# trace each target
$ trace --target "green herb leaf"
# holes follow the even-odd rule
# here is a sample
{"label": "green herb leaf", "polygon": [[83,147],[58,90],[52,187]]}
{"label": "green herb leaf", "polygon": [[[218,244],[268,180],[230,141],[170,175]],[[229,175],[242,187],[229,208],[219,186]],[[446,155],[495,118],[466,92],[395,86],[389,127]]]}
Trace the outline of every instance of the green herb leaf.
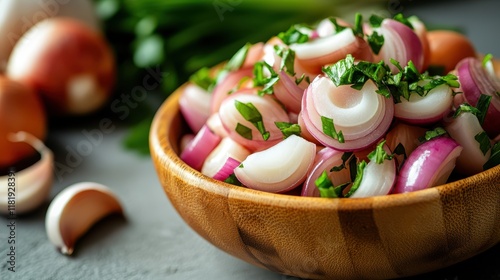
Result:
{"label": "green herb leaf", "polygon": [[402,23],[407,26],[413,30],[414,28],[410,21],[405,17],[404,16],[402,13],[398,13],[392,18],[395,20],[401,23]]}
{"label": "green herb leaf", "polygon": [[[263,121],[262,116],[256,107],[251,103],[244,103],[237,100],[235,100],[235,106],[239,113],[242,115],[244,119],[252,123],[258,130],[261,133],[263,140],[267,141],[270,136],[270,133],[265,129]],[[237,132],[244,137],[241,133]],[[238,130],[238,125],[237,128]]]}
{"label": "green herb leaf", "polygon": [[292,25],[286,32],[282,32],[277,35],[277,37],[283,41],[286,45],[296,44],[300,44],[305,43],[309,41],[309,35],[305,33],[304,34],[304,29],[310,29],[302,25]]}
{"label": "green herb leaf", "polygon": [[477,115],[476,115],[481,125],[483,124],[491,102],[492,96],[483,94],[481,94],[476,106],[480,113]]}
{"label": "green herb leaf", "polygon": [[330,172],[337,172],[342,170],[346,168],[346,162],[353,156],[353,152],[344,152],[341,158],[342,160],[342,164],[338,166],[335,166],[331,168]]}
{"label": "green herb leaf", "polygon": [[229,177],[225,179],[224,182],[234,185],[238,186],[242,186],[242,184],[237,178],[233,172],[232,174],[228,176]]}
{"label": "green herb leaf", "polygon": [[361,13],[356,13],[355,18],[354,26],[352,30],[353,30],[354,35],[358,36],[362,38],[364,37],[363,24],[363,18]]}
{"label": "green herb leaf", "polygon": [[393,158],[393,156],[388,154],[384,149],[384,146],[386,142],[386,140],[382,140],[376,147],[376,149],[369,154],[368,157],[371,160],[369,161],[374,161],[378,164],[382,164],[385,160],[392,160]]}
{"label": "green herb leaf", "polygon": [[323,67],[323,71],[332,81],[336,86],[344,85],[348,84],[352,84],[352,77],[354,70],[354,57],[351,55],[347,55],[346,58],[341,60],[334,64],[330,66]]}
{"label": "green herb leaf", "polygon": [[356,171],[356,176],[352,185],[345,197],[349,197],[353,195],[356,192],[360,185],[363,179],[363,174],[367,164],[365,161],[361,161],[357,166]]}
{"label": "green herb leaf", "polygon": [[236,132],[244,138],[250,140],[254,139],[253,138],[252,133],[252,129],[247,127],[247,126],[240,124],[242,123],[237,123],[237,125],[235,129]]}
{"label": "green herb leaf", "polygon": [[315,180],[315,184],[318,189],[320,193],[320,196],[326,198],[338,198],[342,197],[343,190],[351,183],[345,183],[338,186],[334,186],[330,179],[329,180],[328,175],[326,171],[325,171]]}
{"label": "green herb leaf", "polygon": [[491,150],[491,154],[489,160],[483,165],[483,169],[486,170],[496,166],[500,164],[500,142],[498,142],[494,144]]}
{"label": "green herb leaf", "polygon": [[332,17],[329,18],[330,21],[333,25],[335,29],[335,33],[338,33],[349,27],[347,27],[339,25],[336,18]]}
{"label": "green herb leaf", "polygon": [[[273,94],[274,90],[274,85],[280,80],[279,76],[269,64],[263,61],[255,62],[253,71],[254,77],[253,81],[255,86],[263,86],[263,88],[258,91],[259,95],[269,94]],[[265,70],[267,70],[271,75],[267,76]]]}
{"label": "green herb leaf", "polygon": [[334,139],[339,141],[339,143],[344,143],[344,137],[342,131],[337,132],[334,125],[333,119],[325,117],[326,116],[321,116],[322,125],[323,133],[328,136]]}
{"label": "green herb leaf", "polygon": [[284,70],[287,74],[291,76],[295,76],[294,66],[295,62],[295,52],[289,48],[280,45],[276,45],[274,48],[278,56],[282,58],[280,68],[280,70]]}
{"label": "green herb leaf", "polygon": [[371,15],[369,19],[369,23],[371,27],[376,28],[380,27],[382,22],[384,19],[384,17],[379,16],[375,15]]}
{"label": "green herb leaf", "polygon": [[482,152],[484,156],[491,148],[491,143],[489,138],[485,131],[479,133],[474,137],[477,142],[479,143],[481,152]]}
{"label": "green herb leaf", "polygon": [[373,52],[378,55],[383,45],[385,40],[383,36],[377,32],[375,30],[371,35],[367,36],[367,40]]}
{"label": "green herb leaf", "polygon": [[216,83],[216,79],[215,79],[211,76],[210,69],[206,67],[203,67],[192,75],[190,77],[190,81],[209,92],[211,92],[213,89]]}
{"label": "green herb leaf", "polygon": [[436,127],[435,129],[427,131],[426,132],[424,137],[420,137],[419,140],[421,142],[425,142],[430,140],[444,135],[447,134],[447,131],[441,127]]}
{"label": "green herb leaf", "polygon": [[487,64],[492,60],[493,56],[490,52],[489,54],[485,55],[482,61],[482,66],[483,68],[486,67]]}
{"label": "green herb leaf", "polygon": [[301,132],[301,128],[300,125],[292,123],[284,122],[275,122],[275,124],[282,133],[284,138],[285,139],[292,135],[295,135],[300,136]]}
{"label": "green herb leaf", "polygon": [[235,71],[241,68],[247,56],[249,50],[252,45],[253,44],[247,43],[240,49],[234,55],[228,62],[225,66],[226,69],[230,71]]}

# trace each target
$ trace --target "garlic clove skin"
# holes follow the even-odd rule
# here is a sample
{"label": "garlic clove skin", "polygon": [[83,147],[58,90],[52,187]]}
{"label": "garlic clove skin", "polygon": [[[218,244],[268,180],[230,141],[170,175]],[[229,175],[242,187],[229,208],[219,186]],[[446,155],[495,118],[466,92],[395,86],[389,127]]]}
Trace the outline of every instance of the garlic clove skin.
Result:
{"label": "garlic clove skin", "polygon": [[21,130],[20,132],[9,134],[9,140],[13,142],[24,142],[30,145],[41,154],[41,159],[31,166],[22,170],[0,177],[0,210],[0,214],[8,214],[12,216],[26,213],[35,209],[41,205],[49,195],[53,182],[53,171],[54,157],[52,151],[45,146],[43,142],[34,136]]}
{"label": "garlic clove skin", "polygon": [[70,255],[73,253],[75,244],[79,238],[83,235],[96,223],[103,218],[113,213],[123,214],[123,209],[118,199],[109,187],[104,185],[92,182],[82,182],[67,187],[54,197],[47,211],[45,222],[46,232],[50,241],[65,255]]}

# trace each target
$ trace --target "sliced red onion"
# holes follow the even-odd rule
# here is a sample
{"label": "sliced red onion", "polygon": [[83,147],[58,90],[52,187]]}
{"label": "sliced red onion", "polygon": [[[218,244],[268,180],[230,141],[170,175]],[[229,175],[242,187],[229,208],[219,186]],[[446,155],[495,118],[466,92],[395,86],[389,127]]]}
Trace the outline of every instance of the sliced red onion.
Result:
{"label": "sliced red onion", "polygon": [[191,140],[182,152],[181,151],[180,157],[185,163],[198,171],[200,171],[202,167],[203,163],[212,150],[218,145],[221,140],[219,136],[213,133],[205,124],[195,136],[192,141]]}
{"label": "sliced red onion", "polygon": [[213,179],[221,181],[225,181],[228,177],[234,173],[235,168],[237,168],[240,164],[240,162],[230,157],[229,156],[226,161],[222,168],[213,176]]}
{"label": "sliced red onion", "polygon": [[406,161],[403,165],[397,178],[395,187],[393,193],[404,193],[416,191],[440,185],[446,183],[455,166],[456,161],[463,149],[456,141],[448,137],[438,137],[430,140],[420,145],[411,153]]}
{"label": "sliced red onion", "polygon": [[243,63],[241,68],[252,68],[256,62],[261,60],[263,58],[264,54],[264,43],[260,42],[257,43],[252,45],[249,49],[246,57]]}
{"label": "sliced red onion", "polygon": [[492,96],[491,102],[482,125],[483,128],[491,138],[493,138],[500,134],[500,95],[497,93],[500,92],[500,80],[494,75],[492,75],[482,67],[482,62],[476,58],[470,57],[462,60],[456,65],[457,73],[463,94],[465,100],[472,106],[476,106],[481,94]]}
{"label": "sliced red onion", "polygon": [[181,113],[186,121],[191,130],[196,134],[206,122],[210,114],[210,101],[212,97],[211,93],[194,84],[188,84],[184,89],[182,94],[179,99],[179,104]]}
{"label": "sliced red onion", "polygon": [[491,150],[488,150],[484,155],[480,148],[480,143],[475,138],[476,135],[484,132],[477,118],[474,114],[467,112],[462,112],[459,116],[446,125],[445,128],[449,135],[463,147],[463,150],[456,162],[456,170],[463,175],[470,176],[479,173],[483,171],[483,166],[490,157]]}
{"label": "sliced red onion", "polygon": [[384,37],[384,43],[379,53],[375,58],[378,60],[384,60],[385,63],[390,66],[391,70],[395,73],[399,72],[398,68],[393,65],[390,60],[393,59],[399,62],[402,66],[407,65],[409,61],[412,61],[419,71],[423,73],[424,59],[424,50],[421,42],[418,36],[411,28],[400,22],[392,19],[387,18],[382,21],[381,27],[375,30]]}
{"label": "sliced red onion", "polygon": [[[259,96],[255,92],[252,94],[247,91],[241,91],[232,94],[222,103],[219,112],[219,116],[223,125],[231,138],[252,151],[262,150],[270,147],[277,143],[283,139],[283,135],[281,131],[275,124],[275,122],[290,122],[288,114],[278,102],[270,95]],[[266,141],[260,131],[255,127],[253,123],[246,120],[236,108],[235,103],[236,101],[247,104],[250,103],[256,108],[262,117],[262,121],[265,129],[269,133],[269,137]],[[245,138],[235,130],[239,124],[251,129],[251,139]]]}
{"label": "sliced red onion", "polygon": [[[345,151],[350,150],[361,150],[375,143],[386,133],[389,128],[393,118],[394,106],[392,98],[387,98],[376,93],[377,87],[371,80],[367,81],[361,90],[354,89],[347,85],[337,87],[330,79],[324,76],[318,76],[306,90],[302,102],[302,117],[307,130],[321,143],[326,146]],[[323,132],[322,116],[333,120],[337,132],[342,132],[345,139],[345,143],[341,143],[336,139],[334,139]]]}
{"label": "sliced red onion", "polygon": [[356,36],[350,28],[347,28],[342,31],[329,36],[320,38],[301,44],[294,44],[289,47],[296,52],[296,58],[303,67],[310,73],[321,74],[323,66],[335,63],[350,54],[358,60],[373,61],[373,56],[371,50],[367,43],[363,38]]}
{"label": "sliced red onion", "polygon": [[[375,161],[370,161],[366,166],[363,172],[362,180],[358,188],[350,197],[353,198],[369,197],[382,195],[386,195],[390,193],[395,183],[396,179],[396,167],[395,160],[390,160],[386,159],[380,164]],[[384,145],[384,150],[390,155],[390,151],[387,145]]]}
{"label": "sliced red onion", "polygon": [[224,99],[230,96],[231,92],[237,90],[239,84],[242,80],[247,79],[252,79],[253,75],[253,66],[248,68],[243,68],[239,70],[233,72],[229,72],[225,74],[222,74],[213,91],[212,97],[210,105],[211,110],[210,111],[212,114],[218,112],[220,105]]}
{"label": "sliced red onion", "polygon": [[396,150],[400,144],[404,149],[404,154],[396,154],[394,155],[397,161],[399,170],[405,159],[405,155],[407,156],[411,154],[421,143],[418,138],[424,137],[427,130],[425,128],[413,125],[409,125],[404,123],[396,123],[390,130],[385,137],[387,145],[392,153],[398,152]]}
{"label": "sliced red onion", "polygon": [[250,153],[247,149],[230,138],[228,137],[222,139],[215,149],[209,154],[205,160],[201,169],[201,173],[207,176],[212,177],[216,175],[220,170],[222,170],[227,163],[228,158],[231,158],[236,161],[240,162],[244,160]]}
{"label": "sliced red onion", "polygon": [[[429,91],[428,95],[422,96],[415,93],[411,93],[409,100],[401,98],[401,102],[394,105],[394,116],[397,118],[409,123],[414,124],[427,125],[435,123],[441,120],[446,116],[447,116],[452,109],[453,101],[453,91],[447,84],[443,84]],[[422,81],[418,84],[423,86],[430,81]]]}
{"label": "sliced red onion", "polygon": [[301,110],[301,102],[304,91],[307,86],[300,86],[295,83],[295,78],[290,76],[283,71],[280,71],[279,74],[280,79],[274,86],[274,94],[277,99],[290,111],[294,113],[299,113]]}
{"label": "sliced red onion", "polygon": [[331,169],[336,166],[340,166],[342,163],[342,157],[344,152],[334,149],[328,147],[324,147],[316,154],[313,166],[308,173],[302,189],[301,196],[319,197],[320,193],[315,183],[315,181],[319,178],[321,174],[325,171],[327,172],[329,178],[335,186],[346,183],[351,181],[349,169],[344,169],[340,171],[330,172]]}
{"label": "sliced red onion", "polygon": [[430,62],[430,46],[427,37],[427,28],[424,22],[421,20],[416,16],[412,16],[408,17],[408,19],[409,23],[410,22],[414,29],[414,31],[419,38],[422,44],[424,58],[423,63],[422,70],[424,71],[429,68],[428,67]]}
{"label": "sliced red onion", "polygon": [[292,135],[277,144],[265,150],[251,154],[242,162],[240,166],[234,170],[234,174],[241,183],[249,188],[274,193],[280,193],[288,191],[302,184],[314,160],[316,152],[316,145],[296,135]]}
{"label": "sliced red onion", "polygon": [[181,137],[179,145],[179,150],[181,154],[189,145],[193,140],[195,136],[195,134],[189,133],[190,134],[186,134]]}

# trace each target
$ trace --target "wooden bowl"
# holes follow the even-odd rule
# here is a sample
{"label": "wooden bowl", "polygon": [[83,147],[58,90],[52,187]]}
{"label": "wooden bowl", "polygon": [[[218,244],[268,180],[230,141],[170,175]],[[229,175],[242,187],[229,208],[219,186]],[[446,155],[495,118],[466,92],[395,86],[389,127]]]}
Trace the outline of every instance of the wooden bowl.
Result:
{"label": "wooden bowl", "polygon": [[500,166],[471,177],[441,186],[411,193],[366,198],[330,199],[266,193],[232,185],[209,178],[191,168],[178,158],[179,138],[188,130],[179,111],[178,102],[182,87],[169,97],[158,111],[152,125],[150,135],[150,145],[153,161],[162,186],[172,204],[188,225],[204,238],[222,250],[251,264],[287,275],[310,279],[331,279],[394,278],[419,274],[439,269],[462,261],[488,249],[500,241]]}

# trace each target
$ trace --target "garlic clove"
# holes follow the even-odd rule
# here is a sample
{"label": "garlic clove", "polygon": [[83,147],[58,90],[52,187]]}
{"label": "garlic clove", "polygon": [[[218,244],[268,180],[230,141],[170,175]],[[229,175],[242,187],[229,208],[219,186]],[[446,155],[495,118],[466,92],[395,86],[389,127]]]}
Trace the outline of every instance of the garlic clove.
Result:
{"label": "garlic clove", "polygon": [[92,182],[82,182],[70,186],[61,191],[52,201],[47,211],[45,222],[47,235],[50,241],[65,255],[72,255],[75,244],[79,238],[89,230],[96,222],[109,215],[114,213],[123,214],[122,207],[118,199],[111,189],[104,185]]}
{"label": "garlic clove", "polygon": [[0,213],[12,216],[25,213],[35,209],[43,203],[50,193],[53,181],[53,167],[54,157],[52,151],[44,145],[43,141],[24,131],[9,134],[9,140],[13,142],[24,142],[30,145],[40,153],[41,159],[29,167],[18,172],[14,171],[7,175],[0,177]]}

